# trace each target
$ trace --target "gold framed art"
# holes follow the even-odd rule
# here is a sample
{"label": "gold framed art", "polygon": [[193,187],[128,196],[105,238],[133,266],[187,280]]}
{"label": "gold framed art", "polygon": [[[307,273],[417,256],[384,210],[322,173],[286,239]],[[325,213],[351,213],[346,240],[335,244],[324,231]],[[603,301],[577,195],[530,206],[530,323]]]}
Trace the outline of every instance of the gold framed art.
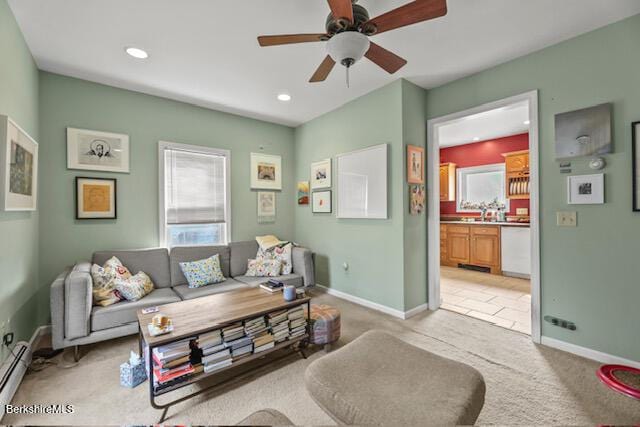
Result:
{"label": "gold framed art", "polygon": [[76,220],[95,219],[117,219],[117,179],[76,177]]}

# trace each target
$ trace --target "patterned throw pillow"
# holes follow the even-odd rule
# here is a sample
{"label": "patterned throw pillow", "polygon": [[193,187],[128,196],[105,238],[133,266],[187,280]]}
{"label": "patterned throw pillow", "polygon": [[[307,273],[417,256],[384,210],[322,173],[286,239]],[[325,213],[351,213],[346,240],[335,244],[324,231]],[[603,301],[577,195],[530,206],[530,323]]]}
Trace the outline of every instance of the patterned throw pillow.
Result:
{"label": "patterned throw pillow", "polygon": [[292,274],[292,251],[293,245],[289,243],[283,246],[276,246],[266,250],[259,248],[255,259],[276,260],[280,261],[282,265],[282,269],[281,274]]}
{"label": "patterned throw pillow", "polygon": [[136,301],[148,294],[154,289],[154,285],[148,275],[143,272],[138,272],[136,275],[125,278],[119,277],[114,280],[115,287],[126,300],[132,301]]}
{"label": "patterned throw pillow", "polygon": [[93,281],[93,287],[92,291],[93,297],[93,305],[106,306],[116,303],[122,300],[122,296],[115,286],[115,282],[116,278],[127,279],[131,277],[131,273],[121,262],[117,257],[113,257],[106,261],[104,266],[93,264],[90,271]]}
{"label": "patterned throw pillow", "polygon": [[275,277],[279,276],[282,269],[282,265],[281,261],[277,260],[267,259],[256,259],[252,260],[248,260],[248,268],[245,276],[258,277]]}
{"label": "patterned throw pillow", "polygon": [[187,280],[189,288],[196,288],[211,284],[219,283],[226,280],[221,270],[219,256],[220,255],[216,254],[209,258],[192,262],[183,262],[179,263],[181,269]]}

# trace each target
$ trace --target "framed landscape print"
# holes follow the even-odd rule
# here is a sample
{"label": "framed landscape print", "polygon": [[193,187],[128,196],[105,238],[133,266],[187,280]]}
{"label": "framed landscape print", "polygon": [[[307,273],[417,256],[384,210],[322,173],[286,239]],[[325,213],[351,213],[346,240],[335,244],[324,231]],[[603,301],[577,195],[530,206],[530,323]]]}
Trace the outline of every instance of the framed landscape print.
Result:
{"label": "framed landscape print", "polygon": [[38,169],[38,143],[7,116],[0,116],[0,192],[3,209],[7,211],[36,211],[37,197]]}
{"label": "framed landscape print", "polygon": [[640,121],[632,123],[632,170],[633,174],[632,179],[632,186],[633,196],[632,194],[633,211],[637,211],[640,212]]}
{"label": "framed landscape print", "polygon": [[408,183],[413,184],[424,184],[424,148],[415,146],[409,145],[407,147],[407,179]]}
{"label": "framed landscape print", "polygon": [[116,179],[76,177],[76,219],[117,219],[117,183]]}
{"label": "framed landscape print", "polygon": [[282,190],[282,185],[281,156],[256,153],[251,153],[250,165],[251,175],[251,189]]}
{"label": "framed landscape print", "polygon": [[331,188],[332,183],[331,174],[331,159],[327,159],[317,162],[311,164],[311,189],[314,190],[316,189]]}
{"label": "framed landscape print", "polygon": [[567,204],[604,204],[604,174],[593,174],[591,175],[579,175],[567,177]]}
{"label": "framed landscape print", "polygon": [[129,135],[72,128],[67,128],[67,168],[71,169],[88,170],[110,172],[129,173],[130,169],[129,140]]}
{"label": "framed landscape print", "polygon": [[298,205],[309,205],[309,194],[310,190],[309,181],[301,181],[297,183],[297,201]]}
{"label": "framed landscape print", "polygon": [[257,214],[259,223],[275,222],[276,212],[276,192],[257,192]]}
{"label": "framed landscape print", "polygon": [[330,189],[325,191],[320,191],[312,193],[312,213],[332,213],[331,200],[331,193]]}

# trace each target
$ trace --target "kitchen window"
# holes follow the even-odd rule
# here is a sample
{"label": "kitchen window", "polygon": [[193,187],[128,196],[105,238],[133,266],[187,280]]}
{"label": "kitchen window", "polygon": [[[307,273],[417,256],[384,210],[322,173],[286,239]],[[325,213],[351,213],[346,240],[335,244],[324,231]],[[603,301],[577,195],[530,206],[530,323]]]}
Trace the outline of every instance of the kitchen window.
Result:
{"label": "kitchen window", "polygon": [[497,200],[498,203],[504,205],[508,212],[509,206],[509,202],[506,197],[505,188],[505,164],[501,163],[474,167],[460,168],[457,169],[457,189],[456,208],[458,212],[481,212],[480,207],[475,207],[484,204],[488,204]]}
{"label": "kitchen window", "polygon": [[159,142],[160,193],[160,245],[166,247],[200,245],[226,245],[230,240],[230,152],[226,150],[166,142]]}

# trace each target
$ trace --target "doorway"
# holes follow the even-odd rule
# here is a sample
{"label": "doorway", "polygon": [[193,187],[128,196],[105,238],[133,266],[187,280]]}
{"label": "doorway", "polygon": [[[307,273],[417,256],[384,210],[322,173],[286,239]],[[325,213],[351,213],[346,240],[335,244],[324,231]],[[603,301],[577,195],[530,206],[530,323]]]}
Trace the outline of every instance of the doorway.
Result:
{"label": "doorway", "polygon": [[540,326],[538,148],[538,92],[533,91],[428,121],[428,156],[427,173],[429,257],[429,309],[434,310],[442,308],[487,321],[499,326],[530,334],[534,342],[540,342]]}

